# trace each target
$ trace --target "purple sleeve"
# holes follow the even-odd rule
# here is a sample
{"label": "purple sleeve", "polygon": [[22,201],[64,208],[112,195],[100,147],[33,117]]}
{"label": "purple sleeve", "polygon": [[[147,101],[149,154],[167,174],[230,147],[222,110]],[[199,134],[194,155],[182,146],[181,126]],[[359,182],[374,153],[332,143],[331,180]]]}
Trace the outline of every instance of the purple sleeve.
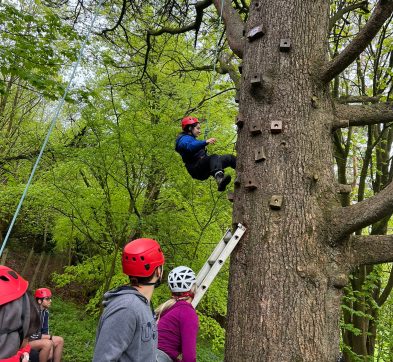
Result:
{"label": "purple sleeve", "polygon": [[180,326],[181,340],[182,362],[196,362],[196,346],[199,324],[198,317],[196,312],[193,308],[184,308],[181,312],[181,321]]}

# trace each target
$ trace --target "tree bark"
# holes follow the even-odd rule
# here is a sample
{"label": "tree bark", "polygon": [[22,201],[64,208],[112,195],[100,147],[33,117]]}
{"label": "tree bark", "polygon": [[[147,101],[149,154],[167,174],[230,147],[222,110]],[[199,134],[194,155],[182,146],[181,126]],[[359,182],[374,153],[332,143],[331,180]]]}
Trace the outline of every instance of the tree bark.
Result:
{"label": "tree bark", "polygon": [[[227,332],[225,361],[335,361],[339,353],[339,323],[341,290],[345,283],[349,268],[329,236],[329,216],[332,210],[340,207],[333,169],[333,156],[330,129],[334,117],[328,87],[320,83],[313,72],[327,55],[326,40],[328,35],[329,5],[326,1],[260,1],[251,3],[246,33],[263,24],[266,34],[245,44],[239,114],[243,127],[239,129],[237,146],[239,187],[235,189],[233,223],[244,223],[249,228],[231,257]],[[273,195],[283,196],[281,209],[269,207]],[[290,52],[279,52],[280,39],[289,39],[291,44]],[[271,132],[271,121],[282,121],[282,133]],[[266,159],[256,163],[256,153],[263,147]],[[261,84],[250,85],[259,75],[262,79]]]}

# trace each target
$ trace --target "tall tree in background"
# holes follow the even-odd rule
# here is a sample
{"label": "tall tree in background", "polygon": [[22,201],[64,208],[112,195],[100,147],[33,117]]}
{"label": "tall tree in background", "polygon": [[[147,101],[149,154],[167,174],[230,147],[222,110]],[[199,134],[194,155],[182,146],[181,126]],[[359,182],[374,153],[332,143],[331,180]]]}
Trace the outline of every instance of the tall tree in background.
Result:
{"label": "tall tree in background", "polygon": [[[361,358],[379,358],[381,353],[386,355],[387,346],[377,340],[383,333],[379,331],[385,323],[384,312],[380,309],[387,301],[392,288],[393,278],[389,268],[371,265],[362,265],[354,269],[345,293],[343,307],[343,330],[344,352],[346,361],[357,361]],[[363,128],[353,127],[343,130],[337,130],[334,134],[334,143],[339,183],[351,183],[353,187],[353,194],[358,203],[372,193],[376,194],[391,182],[392,166],[390,158],[392,141],[391,123],[369,125]],[[385,23],[378,34],[351,66],[341,76],[337,76],[332,83],[332,94],[336,102],[342,105],[358,103],[358,109],[367,109],[367,105],[390,101],[393,87],[392,80],[392,57],[391,39],[393,28],[391,17]],[[335,23],[329,22],[332,27],[330,50],[333,56],[339,54],[346,42],[346,37],[356,34],[364,25],[370,15],[365,3],[357,3],[359,11],[344,13],[348,5],[343,1],[336,1],[332,14],[341,14],[344,18]],[[375,235],[387,235],[390,215],[386,217],[373,224],[366,232]],[[350,193],[342,194],[342,206],[349,206],[351,202]],[[363,230],[358,230],[357,234],[361,234]]]}

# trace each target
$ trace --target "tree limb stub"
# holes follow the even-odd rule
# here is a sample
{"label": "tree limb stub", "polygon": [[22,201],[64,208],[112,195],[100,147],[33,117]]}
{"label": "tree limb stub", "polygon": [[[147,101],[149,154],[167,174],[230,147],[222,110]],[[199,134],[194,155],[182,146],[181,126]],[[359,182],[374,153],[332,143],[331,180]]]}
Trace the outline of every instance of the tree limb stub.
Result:
{"label": "tree limb stub", "polygon": [[221,5],[223,4],[224,7],[222,13],[223,20],[226,28],[226,34],[228,41],[229,46],[234,53],[240,58],[243,58],[244,44],[245,40],[243,34],[244,27],[244,23],[239,14],[232,6],[230,0],[213,0],[215,6],[219,14],[221,13]]}
{"label": "tree limb stub", "polygon": [[353,235],[350,239],[350,246],[352,257],[353,255],[352,264],[355,266],[370,264],[376,264],[388,262],[393,262],[393,235]]}
{"label": "tree limb stub", "polygon": [[321,80],[326,83],[330,81],[348,67],[364,50],[370,43],[376,35],[383,25],[385,21],[389,18],[393,11],[393,0],[380,0],[374,10],[371,16],[364,27],[355,37],[352,41],[337,57],[327,64],[321,76]]}
{"label": "tree limb stub", "polygon": [[351,105],[335,103],[335,115],[337,120],[333,124],[333,129],[349,127],[350,126],[363,126],[375,124],[380,123],[386,123],[393,122],[393,103],[383,103],[368,105]]}
{"label": "tree limb stub", "polygon": [[336,243],[341,241],[352,233],[376,222],[393,213],[393,183],[390,183],[387,187],[374,196],[363,201],[350,206],[337,209],[333,214],[331,226],[332,226],[332,243]]}

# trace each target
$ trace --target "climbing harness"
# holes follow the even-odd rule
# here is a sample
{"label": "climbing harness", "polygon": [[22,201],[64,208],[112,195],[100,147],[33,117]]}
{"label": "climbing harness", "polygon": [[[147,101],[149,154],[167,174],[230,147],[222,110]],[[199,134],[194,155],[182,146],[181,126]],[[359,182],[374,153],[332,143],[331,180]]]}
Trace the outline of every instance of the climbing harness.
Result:
{"label": "climbing harness", "polygon": [[36,170],[40,161],[54,127],[58,118],[59,114],[72,83],[79,65],[87,42],[89,38],[92,31],[93,26],[103,2],[103,0],[100,0],[96,8],[85,38],[80,49],[79,54],[77,60],[74,65],[66,88],[63,95],[58,104],[55,110],[55,113],[51,122],[46,136],[38,156],[26,185],[15,212],[1,247],[0,250],[0,257],[4,250],[17,217],[20,211],[21,207],[33,178]]}

